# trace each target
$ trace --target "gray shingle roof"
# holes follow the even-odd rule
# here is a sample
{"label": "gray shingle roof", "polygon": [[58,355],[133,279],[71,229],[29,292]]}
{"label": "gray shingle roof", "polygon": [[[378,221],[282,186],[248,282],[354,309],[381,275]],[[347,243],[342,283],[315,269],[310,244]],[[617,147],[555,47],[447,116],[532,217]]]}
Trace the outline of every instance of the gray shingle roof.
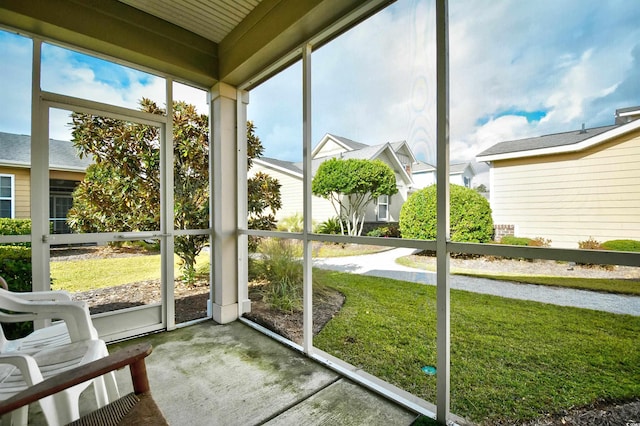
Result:
{"label": "gray shingle roof", "polygon": [[449,169],[450,174],[457,173],[462,173],[469,167],[469,163],[457,163],[455,164],[450,164],[450,171]]}
{"label": "gray shingle roof", "polygon": [[619,126],[617,125],[606,126],[588,129],[584,132],[580,130],[568,132],[546,135],[536,137],[517,140],[501,142],[478,154],[477,157],[525,151],[548,148],[571,145],[578,143],[608,131]]}
{"label": "gray shingle roof", "polygon": [[331,137],[339,141],[346,146],[353,150],[356,150],[361,149],[368,146],[368,145],[358,142],[339,136],[331,134],[329,134]]}
{"label": "gray shingle roof", "polygon": [[[30,165],[31,161],[31,157],[30,136],[0,132],[0,164],[21,166]],[[53,139],[49,140],[49,157],[50,168],[55,169],[84,171],[92,162],[91,158],[79,159],[72,142]]]}
{"label": "gray shingle roof", "polygon": [[412,171],[413,173],[420,172],[426,172],[435,171],[436,167],[428,163],[419,160],[417,163],[412,166]]}
{"label": "gray shingle roof", "polygon": [[[387,143],[371,146],[352,141],[351,142],[360,146],[359,148],[337,154],[317,158],[312,160],[312,175],[315,175],[316,172],[321,163],[332,158],[355,159],[373,159],[375,155],[382,150]],[[303,173],[303,162],[291,162],[265,157],[259,159],[278,167],[282,168],[301,174]],[[331,137],[340,138],[333,135]]]}
{"label": "gray shingle roof", "polygon": [[295,173],[302,174],[303,170],[302,169],[302,163],[295,163],[288,161],[267,157],[260,157],[259,160],[290,171]]}

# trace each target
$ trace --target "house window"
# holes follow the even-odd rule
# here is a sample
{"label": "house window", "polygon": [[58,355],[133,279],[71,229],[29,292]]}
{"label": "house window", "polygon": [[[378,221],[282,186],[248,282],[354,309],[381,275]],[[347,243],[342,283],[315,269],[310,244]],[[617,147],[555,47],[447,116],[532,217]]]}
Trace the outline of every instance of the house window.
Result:
{"label": "house window", "polygon": [[388,216],[389,199],[388,195],[382,195],[378,198],[377,203],[378,204],[377,219],[379,221],[388,221],[389,217]]}
{"label": "house window", "polygon": [[73,204],[73,192],[80,182],[78,181],[55,179],[50,179],[49,215],[49,219],[51,224],[51,228],[54,234],[62,234],[71,233],[71,229],[67,223],[67,215]]}
{"label": "house window", "polygon": [[0,218],[14,218],[14,175],[0,175]]}
{"label": "house window", "polygon": [[52,225],[53,234],[62,234],[71,233],[71,229],[67,223],[67,215],[73,204],[73,200],[72,196],[64,194],[50,194],[50,221]]}

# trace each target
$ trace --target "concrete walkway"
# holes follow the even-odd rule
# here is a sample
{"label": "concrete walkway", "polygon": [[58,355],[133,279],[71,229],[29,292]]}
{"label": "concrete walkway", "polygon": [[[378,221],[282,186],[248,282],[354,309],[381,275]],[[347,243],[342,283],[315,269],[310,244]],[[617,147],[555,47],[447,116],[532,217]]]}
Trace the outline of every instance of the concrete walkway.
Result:
{"label": "concrete walkway", "polygon": [[[528,300],[564,306],[569,306],[629,315],[640,316],[640,297],[545,286],[522,284],[456,275],[452,275],[450,280],[451,288],[515,299]],[[431,285],[436,285],[436,273],[408,267],[396,263],[395,259],[415,253],[415,249],[399,248],[370,255],[315,259],[314,266],[327,269],[345,272],[375,276]]]}
{"label": "concrete walkway", "polygon": [[[145,360],[153,397],[170,424],[179,426],[242,425],[409,425],[417,418],[416,414],[347,379],[267,336],[238,321],[220,326],[211,320],[168,332],[160,333],[109,346],[110,353],[124,346],[146,340],[153,345],[153,353]],[[120,393],[124,395],[132,390],[128,368],[116,372]],[[92,391],[83,393],[81,413],[96,409]]]}

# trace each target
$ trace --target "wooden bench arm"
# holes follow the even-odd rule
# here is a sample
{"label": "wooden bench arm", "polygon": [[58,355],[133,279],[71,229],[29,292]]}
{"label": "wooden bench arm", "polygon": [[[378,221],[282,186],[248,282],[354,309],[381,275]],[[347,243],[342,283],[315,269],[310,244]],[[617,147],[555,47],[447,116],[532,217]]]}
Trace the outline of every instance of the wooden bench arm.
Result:
{"label": "wooden bench arm", "polygon": [[129,365],[135,394],[140,394],[150,391],[144,359],[152,352],[152,346],[147,342],[126,347],[108,356],[69,370],[49,378],[30,387],[8,399],[0,402],[0,415],[4,414],[76,385]]}

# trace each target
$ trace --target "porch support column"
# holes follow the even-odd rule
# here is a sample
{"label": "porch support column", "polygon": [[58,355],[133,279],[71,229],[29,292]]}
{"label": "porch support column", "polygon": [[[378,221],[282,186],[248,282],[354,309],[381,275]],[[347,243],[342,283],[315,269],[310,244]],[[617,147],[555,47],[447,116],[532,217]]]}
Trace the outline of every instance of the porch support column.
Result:
{"label": "porch support column", "polygon": [[447,424],[450,407],[450,289],[449,264],[450,256],[448,245],[450,238],[450,212],[449,159],[450,155],[449,134],[449,67],[448,26],[448,0],[436,0],[436,64],[437,94],[436,98],[437,118],[436,122],[437,156],[437,219],[436,253],[437,257],[437,370],[437,393],[436,397],[437,415],[437,422],[442,425]]}
{"label": "porch support column", "polygon": [[211,90],[211,108],[210,133],[212,137],[210,153],[212,157],[211,184],[213,195],[212,217],[213,221],[213,264],[214,298],[212,305],[212,316],[215,321],[222,324],[234,321],[238,318],[238,269],[237,233],[238,187],[236,125],[237,91],[235,87],[219,82]]}

